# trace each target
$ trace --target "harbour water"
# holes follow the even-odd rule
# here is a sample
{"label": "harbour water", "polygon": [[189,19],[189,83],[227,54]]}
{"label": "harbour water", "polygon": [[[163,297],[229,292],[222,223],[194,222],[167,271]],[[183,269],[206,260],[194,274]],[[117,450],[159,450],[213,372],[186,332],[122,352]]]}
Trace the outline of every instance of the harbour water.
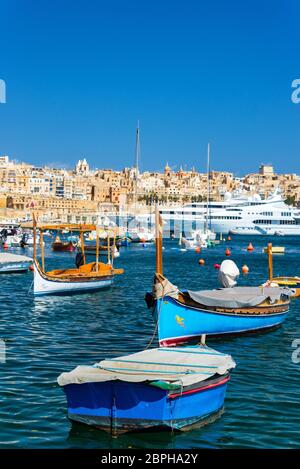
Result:
{"label": "harbour water", "polygon": [[[230,338],[208,339],[208,345],[233,356],[237,364],[229,383],[223,417],[204,428],[182,433],[159,432],[126,434],[112,439],[108,434],[82,425],[69,423],[66,414],[66,400],[63,392],[56,383],[57,376],[63,371],[68,371],[80,364],[92,364],[104,358],[132,353],[143,349],[152,341],[152,346],[157,346],[152,317],[144,301],[144,294],[151,286],[155,264],[155,248],[151,245],[144,247],[140,245],[121,249],[121,255],[116,261],[116,266],[125,268],[125,275],[116,278],[114,287],[110,290],[71,296],[53,296],[33,298],[31,291],[32,273],[1,275],[0,337],[6,344],[6,363],[0,363],[0,448],[242,448],[300,448],[299,426],[300,416],[300,364],[292,361],[293,341],[300,338],[300,300],[292,300],[288,317],[283,326],[273,331]],[[259,285],[267,279],[267,257],[261,250],[269,241],[286,247],[286,254],[273,257],[274,275],[300,275],[299,261],[300,247],[298,238],[252,238],[255,250],[249,254],[246,249],[249,239],[242,237],[202,251],[199,255],[193,251],[181,252],[176,240],[164,242],[164,271],[169,280],[181,287],[195,290],[217,287],[217,273],[213,266],[223,260],[225,248],[230,246],[232,258],[240,267],[246,263],[250,270],[249,275],[240,277],[239,284]],[[75,253],[52,253],[49,244],[45,248],[47,267],[52,268],[74,264]],[[197,264],[200,257],[206,260],[204,267]],[[31,255],[29,248],[25,254]]]}

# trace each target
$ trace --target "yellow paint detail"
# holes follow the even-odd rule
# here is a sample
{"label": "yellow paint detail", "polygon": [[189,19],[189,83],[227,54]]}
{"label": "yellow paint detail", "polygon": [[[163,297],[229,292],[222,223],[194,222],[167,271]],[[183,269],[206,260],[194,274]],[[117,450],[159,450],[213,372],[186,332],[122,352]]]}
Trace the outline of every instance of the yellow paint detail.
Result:
{"label": "yellow paint detail", "polygon": [[181,316],[176,315],[175,318],[177,324],[182,327],[185,327],[184,322],[184,318],[179,317]]}

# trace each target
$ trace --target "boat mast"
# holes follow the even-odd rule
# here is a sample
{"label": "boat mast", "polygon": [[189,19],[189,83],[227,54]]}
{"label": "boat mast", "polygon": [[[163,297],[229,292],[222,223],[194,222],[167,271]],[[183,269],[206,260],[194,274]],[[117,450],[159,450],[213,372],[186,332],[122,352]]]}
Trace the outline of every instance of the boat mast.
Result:
{"label": "boat mast", "polygon": [[163,269],[162,248],[162,219],[157,205],[156,204],[155,215],[156,240],[155,238],[156,245],[156,274],[163,275]]}
{"label": "boat mast", "polygon": [[98,225],[97,223],[96,230],[96,270],[98,273],[99,267],[99,232]]}
{"label": "boat mast", "polygon": [[136,217],[137,207],[137,195],[138,183],[139,169],[140,149],[140,134],[139,121],[137,122],[136,137],[135,156],[135,176],[134,195],[134,213]]}
{"label": "boat mast", "polygon": [[268,263],[269,277],[269,281],[272,281],[273,277],[273,265],[272,248],[272,243],[269,243],[268,246]]}
{"label": "boat mast", "polygon": [[207,150],[207,199],[206,214],[205,233],[206,233],[208,229],[209,210],[210,189],[210,143],[208,143]]}
{"label": "boat mast", "polygon": [[36,260],[36,223],[37,225],[35,214],[33,211],[33,258],[35,262]]}

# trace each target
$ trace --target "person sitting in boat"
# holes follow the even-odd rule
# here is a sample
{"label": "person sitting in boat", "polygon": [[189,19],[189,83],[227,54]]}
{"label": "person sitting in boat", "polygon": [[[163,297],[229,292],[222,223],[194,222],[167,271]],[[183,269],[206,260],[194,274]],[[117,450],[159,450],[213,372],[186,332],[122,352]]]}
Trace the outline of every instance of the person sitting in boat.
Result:
{"label": "person sitting in boat", "polygon": [[77,268],[82,267],[80,266],[84,265],[84,257],[82,251],[78,251],[76,255],[75,262]]}
{"label": "person sitting in boat", "polygon": [[20,242],[20,247],[24,248],[27,244],[29,236],[28,233],[24,233]]}

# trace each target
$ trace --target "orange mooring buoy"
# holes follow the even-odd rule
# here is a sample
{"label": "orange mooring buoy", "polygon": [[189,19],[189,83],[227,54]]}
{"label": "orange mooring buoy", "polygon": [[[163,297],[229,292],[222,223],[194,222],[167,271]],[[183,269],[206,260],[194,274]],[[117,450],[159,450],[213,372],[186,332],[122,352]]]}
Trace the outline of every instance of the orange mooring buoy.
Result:
{"label": "orange mooring buoy", "polygon": [[249,270],[248,266],[247,265],[243,265],[242,268],[242,273],[244,274],[248,274]]}
{"label": "orange mooring buoy", "polygon": [[202,259],[198,259],[200,260],[198,261],[200,265],[204,265],[205,264],[205,260],[201,258]]}
{"label": "orange mooring buoy", "polygon": [[227,247],[225,251],[225,255],[228,256],[230,256],[231,252],[229,248]]}
{"label": "orange mooring buoy", "polygon": [[231,236],[228,236],[227,239],[229,241],[231,241]]}
{"label": "orange mooring buoy", "polygon": [[250,242],[247,248],[247,251],[253,251],[254,249],[254,248],[251,242]]}
{"label": "orange mooring buoy", "polygon": [[202,252],[201,251],[201,249],[199,246],[195,248],[195,252],[198,253]]}

